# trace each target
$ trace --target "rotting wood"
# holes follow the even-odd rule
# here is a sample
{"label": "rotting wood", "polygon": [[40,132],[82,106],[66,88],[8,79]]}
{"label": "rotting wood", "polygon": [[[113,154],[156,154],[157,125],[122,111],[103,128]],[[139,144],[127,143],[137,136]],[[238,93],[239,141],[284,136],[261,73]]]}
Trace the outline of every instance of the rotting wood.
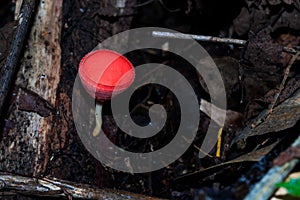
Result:
{"label": "rotting wood", "polygon": [[23,2],[21,14],[19,16],[19,24],[12,42],[10,52],[5,63],[3,67],[1,67],[0,76],[0,119],[4,119],[3,112],[3,107],[5,103],[6,98],[10,88],[13,82],[13,79],[16,74],[17,68],[17,66],[21,52],[23,48],[23,44],[28,31],[28,28],[31,20],[32,12],[33,14],[35,8],[36,0],[27,0]]}
{"label": "rotting wood", "polygon": [[[55,1],[39,1],[37,12],[35,16],[31,31],[28,38],[24,55],[20,64],[20,68],[15,85],[26,89],[35,93],[44,99],[52,106],[56,104],[56,92],[60,77],[60,72],[61,50],[60,46],[61,28],[62,4],[62,0]],[[11,102],[9,109],[9,116],[7,120],[13,126],[9,132],[3,134],[3,138],[0,144],[0,153],[1,157],[0,168],[6,171],[12,171],[18,173],[37,176],[43,174],[47,165],[48,155],[48,147],[47,134],[51,132],[52,127],[53,115],[46,117],[41,117],[37,112],[21,111],[19,108],[19,102],[23,91],[19,90],[13,94],[15,101]]]}
{"label": "rotting wood", "polygon": [[11,174],[5,173],[0,173],[0,191],[5,192],[22,194],[34,196],[62,197],[68,197],[82,199],[115,199],[124,200],[128,199],[133,200],[159,200],[159,198],[145,196],[143,195],[122,191],[107,189],[100,189],[84,184],[80,184],[62,180],[50,178],[42,178],[40,179]]}

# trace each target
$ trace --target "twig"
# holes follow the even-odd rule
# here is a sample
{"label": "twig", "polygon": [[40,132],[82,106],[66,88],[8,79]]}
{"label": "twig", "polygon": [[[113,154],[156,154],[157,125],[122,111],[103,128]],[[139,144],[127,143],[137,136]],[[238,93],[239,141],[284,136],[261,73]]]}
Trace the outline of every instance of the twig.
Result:
{"label": "twig", "polygon": [[[246,40],[227,38],[223,38],[211,36],[196,35],[190,34],[177,33],[165,32],[157,31],[153,31],[152,34],[153,37],[171,38],[176,39],[193,39],[198,41],[209,42],[225,43],[229,44],[244,45],[242,46],[246,45],[247,41]],[[297,52],[295,49],[286,47],[283,47],[282,51],[292,54],[296,54]]]}
{"label": "twig", "polygon": [[10,52],[4,65],[1,69],[0,72],[0,119],[3,119],[2,114],[3,116],[3,107],[14,76],[16,74],[18,61],[20,56],[24,41],[27,34],[32,14],[33,13],[35,8],[36,0],[25,0],[23,1],[22,10],[19,19],[19,24],[17,28],[12,42]]}
{"label": "twig", "polygon": [[283,90],[286,83],[286,81],[289,75],[290,70],[293,64],[296,60],[299,55],[300,55],[300,51],[298,51],[291,59],[288,65],[285,70],[284,77],[280,85],[278,93],[276,93],[273,101],[270,106],[268,110],[268,112],[263,111],[258,119],[258,120],[251,124],[251,127],[252,129],[258,126],[263,122],[265,121],[268,116],[272,113],[275,106],[277,102],[279,97]]}
{"label": "twig", "polygon": [[280,87],[278,93],[277,92],[272,103],[269,110],[269,113],[272,113],[272,111],[277,102],[277,101],[285,86],[287,78],[288,78],[290,70],[292,66],[300,54],[300,51],[298,51],[291,59],[288,65],[285,70],[284,77],[280,85]]}
{"label": "twig", "polygon": [[243,40],[227,38],[223,38],[211,36],[195,35],[191,34],[175,33],[167,32],[153,31],[152,34],[152,36],[157,37],[169,38],[180,39],[192,39],[200,41],[216,42],[221,43],[227,43],[232,44],[245,45],[247,41]]}
{"label": "twig", "polygon": [[100,189],[84,184],[80,184],[62,180],[50,178],[42,178],[40,179],[11,174],[5,173],[0,173],[0,180],[1,184],[0,191],[16,194],[32,195],[33,196],[64,197],[69,197],[83,199],[114,199],[127,200],[125,199],[137,200],[141,199],[148,200],[158,200],[160,199],[122,191],[107,189]]}

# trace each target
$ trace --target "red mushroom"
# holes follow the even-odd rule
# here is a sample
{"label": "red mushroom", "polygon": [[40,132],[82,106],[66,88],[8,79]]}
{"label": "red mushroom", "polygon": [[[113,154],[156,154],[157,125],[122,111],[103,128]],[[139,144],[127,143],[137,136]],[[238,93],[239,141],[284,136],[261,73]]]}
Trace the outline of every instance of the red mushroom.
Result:
{"label": "red mushroom", "polygon": [[134,68],[130,61],[120,54],[114,51],[101,49],[94,51],[86,55],[81,61],[79,67],[79,75],[82,83],[87,92],[96,100],[96,107],[95,111],[96,125],[93,131],[93,136],[98,136],[100,132],[102,124],[102,103],[103,101],[111,99],[113,95],[119,94],[125,90],[131,85],[134,80],[135,74]]}

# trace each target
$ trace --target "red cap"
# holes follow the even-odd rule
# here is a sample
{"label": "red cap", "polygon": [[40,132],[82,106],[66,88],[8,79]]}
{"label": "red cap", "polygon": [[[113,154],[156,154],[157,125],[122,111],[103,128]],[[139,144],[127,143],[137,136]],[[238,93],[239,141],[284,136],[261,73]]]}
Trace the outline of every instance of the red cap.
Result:
{"label": "red cap", "polygon": [[94,51],[86,55],[81,61],[79,67],[79,75],[84,86],[88,93],[94,98],[98,100],[106,100],[111,99],[113,91],[114,95],[122,92],[130,86],[134,80],[135,74],[133,66],[130,61],[120,54],[116,52],[109,50],[105,50],[103,49]]}

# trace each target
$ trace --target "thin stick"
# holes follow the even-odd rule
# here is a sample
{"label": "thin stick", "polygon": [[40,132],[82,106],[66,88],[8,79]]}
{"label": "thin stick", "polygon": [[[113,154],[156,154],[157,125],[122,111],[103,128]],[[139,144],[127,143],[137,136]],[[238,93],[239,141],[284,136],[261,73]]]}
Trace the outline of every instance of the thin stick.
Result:
{"label": "thin stick", "polygon": [[[247,41],[245,40],[236,39],[228,38],[223,38],[211,36],[196,35],[190,34],[177,33],[165,32],[157,31],[153,31],[152,34],[153,37],[171,38],[176,39],[193,39],[198,41],[209,42],[225,43],[230,44],[242,45],[242,46],[246,45]],[[296,50],[291,48],[285,47],[283,47],[283,51],[292,54],[296,54],[297,52]]]}
{"label": "thin stick", "polygon": [[83,199],[116,199],[125,200],[129,199],[134,200],[142,199],[147,200],[160,200],[157,198],[155,198],[137,194],[121,191],[109,189],[102,189],[96,188],[86,184],[80,184],[62,180],[50,178],[41,178],[41,179],[23,176],[6,173],[0,173],[0,191],[7,192],[14,194],[20,194],[36,196],[61,197],[69,197]]}
{"label": "thin stick", "polygon": [[245,45],[247,41],[243,40],[227,38],[223,38],[211,36],[195,35],[191,34],[175,33],[167,32],[153,31],[152,34],[152,36],[157,37],[169,38],[178,39],[192,39],[200,41],[214,42],[223,43],[236,44],[241,45]]}
{"label": "thin stick", "polygon": [[283,90],[285,86],[287,78],[288,78],[290,71],[291,68],[294,63],[300,54],[300,51],[298,51],[291,59],[289,62],[289,63],[285,70],[284,77],[280,85],[280,87],[278,93],[277,92],[272,103],[269,110],[269,113],[272,113],[272,111],[277,102],[279,97]]}
{"label": "thin stick", "polygon": [[6,62],[0,71],[0,119],[3,119],[3,107],[14,76],[15,76],[17,70],[17,66],[25,38],[27,34],[29,25],[31,20],[32,13],[33,13],[35,8],[36,0],[25,0],[23,1],[22,10],[19,19],[19,24],[14,36],[11,46],[10,52],[6,61]]}
{"label": "thin stick", "polygon": [[290,70],[293,64],[296,60],[299,55],[300,55],[300,51],[298,51],[291,59],[288,66],[287,66],[285,70],[284,77],[280,85],[279,90],[275,95],[274,99],[269,108],[267,112],[265,111],[262,112],[260,117],[255,122],[251,124],[251,127],[252,129],[258,126],[265,121],[266,118],[271,114],[272,114],[274,108],[277,102],[279,97],[283,90],[285,86],[287,78],[288,78]]}

